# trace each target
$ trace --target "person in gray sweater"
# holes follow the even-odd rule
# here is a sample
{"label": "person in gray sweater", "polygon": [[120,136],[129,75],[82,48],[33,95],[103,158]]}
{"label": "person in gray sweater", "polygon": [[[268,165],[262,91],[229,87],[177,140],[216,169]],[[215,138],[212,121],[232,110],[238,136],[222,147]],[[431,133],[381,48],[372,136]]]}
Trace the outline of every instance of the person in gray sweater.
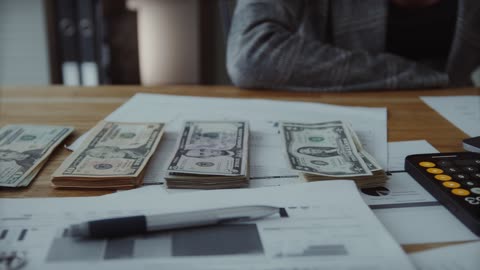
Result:
{"label": "person in gray sweater", "polygon": [[236,6],[227,44],[227,69],[233,83],[238,87],[310,91],[340,91],[454,87],[472,86],[471,74],[480,64],[480,1],[474,0],[239,0]]}

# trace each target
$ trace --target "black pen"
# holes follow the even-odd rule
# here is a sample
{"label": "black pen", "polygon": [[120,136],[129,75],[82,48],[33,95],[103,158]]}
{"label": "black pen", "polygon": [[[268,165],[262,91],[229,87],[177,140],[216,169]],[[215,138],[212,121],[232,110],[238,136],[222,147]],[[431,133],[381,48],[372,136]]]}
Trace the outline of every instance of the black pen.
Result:
{"label": "black pen", "polygon": [[143,215],[113,218],[97,220],[71,225],[70,229],[72,237],[98,238],[118,237],[157,231],[182,228],[209,225],[228,222],[253,220],[263,218],[279,212],[279,207],[255,205],[256,206],[247,206],[223,208],[185,212],[174,213],[154,215]]}

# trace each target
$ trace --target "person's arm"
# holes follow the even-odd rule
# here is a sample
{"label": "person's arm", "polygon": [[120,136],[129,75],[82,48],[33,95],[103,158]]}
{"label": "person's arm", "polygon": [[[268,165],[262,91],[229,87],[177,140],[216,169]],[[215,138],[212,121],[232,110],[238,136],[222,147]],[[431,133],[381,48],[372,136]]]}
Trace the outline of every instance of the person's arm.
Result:
{"label": "person's arm", "polygon": [[363,51],[351,51],[343,49],[302,36],[297,32],[300,25],[300,13],[305,1],[279,0],[239,0],[237,6],[230,31],[227,52],[227,68],[233,83],[237,86],[247,88],[260,88],[323,91],[329,91],[435,87],[445,86],[448,82],[447,75],[416,63],[394,55],[384,53],[374,54]]}

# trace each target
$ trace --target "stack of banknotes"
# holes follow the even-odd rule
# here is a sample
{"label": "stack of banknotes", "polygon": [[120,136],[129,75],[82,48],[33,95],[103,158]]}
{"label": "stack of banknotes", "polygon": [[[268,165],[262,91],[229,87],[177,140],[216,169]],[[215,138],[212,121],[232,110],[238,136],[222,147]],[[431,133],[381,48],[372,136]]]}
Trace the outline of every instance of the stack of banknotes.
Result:
{"label": "stack of banknotes", "polygon": [[101,121],[93,128],[88,136],[82,143],[61,165],[52,176],[51,182],[54,187],[71,188],[100,188],[125,189],[135,187],[141,185],[147,164],[156,149],[163,134],[164,128],[164,123],[129,123],[109,122]]}
{"label": "stack of banknotes", "polygon": [[350,124],[342,121],[332,121],[328,122],[311,124],[301,123],[293,123],[283,122],[280,126],[286,155],[290,168],[299,172],[308,181],[316,181],[338,179],[350,179],[355,181],[358,187],[371,187],[383,185],[388,178],[384,171],[370,154],[365,151],[358,137],[353,130]]}
{"label": "stack of banknotes", "polygon": [[44,165],[50,155],[57,146],[74,130],[73,127],[61,126],[39,125],[9,125],[5,126],[0,129],[0,186],[5,187],[23,187],[29,185]]}
{"label": "stack of banknotes", "polygon": [[176,150],[168,168],[167,174],[165,178],[168,188],[208,189],[245,187],[249,184],[248,161],[249,126],[247,122],[241,121],[189,121],[185,123],[178,141]]}

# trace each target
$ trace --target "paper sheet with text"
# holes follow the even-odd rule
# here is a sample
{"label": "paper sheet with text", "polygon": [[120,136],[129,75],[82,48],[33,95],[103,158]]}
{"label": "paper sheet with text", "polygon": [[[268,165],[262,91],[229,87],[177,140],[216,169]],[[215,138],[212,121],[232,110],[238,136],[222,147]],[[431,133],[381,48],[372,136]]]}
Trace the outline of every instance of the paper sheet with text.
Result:
{"label": "paper sheet with text", "polygon": [[[4,252],[15,251],[20,253],[25,252],[29,262],[24,269],[84,269],[92,265],[97,269],[132,269],[140,266],[144,269],[212,269],[313,269],[321,268],[346,269],[413,269],[406,255],[362,200],[353,181],[329,181],[321,182],[252,189],[202,191],[162,196],[144,196],[133,201],[119,195],[90,198],[22,199],[0,199],[2,218],[0,230],[5,232],[0,251]],[[68,224],[112,216],[178,212],[246,205],[270,205],[280,207],[283,211],[261,220],[225,225],[170,231],[112,239],[86,240],[72,238],[68,231]]]}

